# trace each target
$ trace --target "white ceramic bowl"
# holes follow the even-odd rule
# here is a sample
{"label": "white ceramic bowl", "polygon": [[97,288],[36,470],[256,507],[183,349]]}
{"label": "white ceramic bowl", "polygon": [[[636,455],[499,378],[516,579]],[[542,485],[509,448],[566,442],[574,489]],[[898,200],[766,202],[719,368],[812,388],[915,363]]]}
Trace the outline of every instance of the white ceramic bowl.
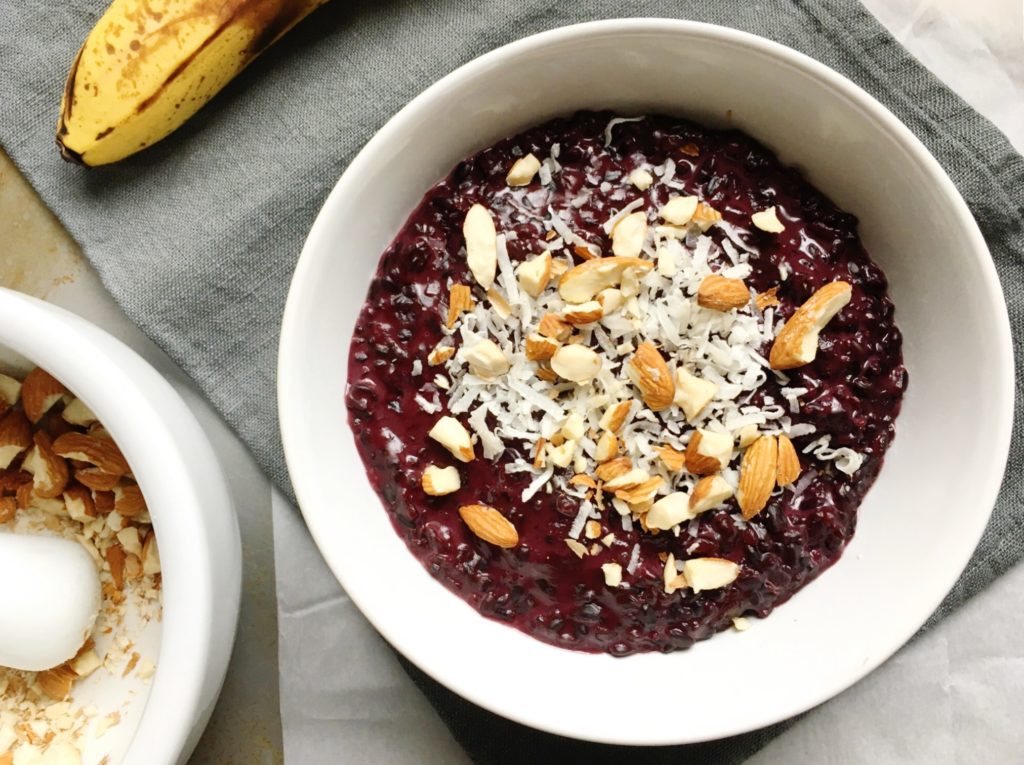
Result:
{"label": "white ceramic bowl", "polygon": [[41,366],[60,380],[91,408],[121,447],[144,494],[159,542],[161,556],[163,621],[141,625],[129,613],[127,635],[158,666],[149,686],[98,671],[76,688],[76,703],[95,703],[100,709],[114,709],[126,701],[121,724],[110,729],[99,741],[86,741],[85,763],[93,763],[109,753],[111,762],[126,765],[169,765],[186,762],[210,716],[224,678],[236,631],[241,587],[241,550],[237,519],[218,460],[200,426],[177,392],[143,359],[115,338],[74,314],[25,295],[0,288],[0,358],[6,366]]}
{"label": "white ceramic bowl", "polygon": [[[1012,349],[1004,300],[986,246],[965,204],[938,164],[905,126],[867,94],[828,67],[780,45],[729,29],[682,21],[622,20],[591,23],[547,32],[498,49],[456,70],[407,105],[366,145],[337,184],[313,226],[297,267],[284,318],[279,363],[279,405],[285,449],[294,486],[307,522],[330,567],[365,615],[394,646],[424,671],[473,702],[520,722],[556,733],[604,742],[650,744],[694,742],[748,731],[797,714],[845,689],[894,653],[925,621],[957,579],[987,523],[1004,470],[1011,428],[1013,382]],[[481,616],[427,574],[402,543],[366,479],[347,422],[343,395],[350,335],[379,256],[428,188],[463,158],[505,136],[580,108],[609,108],[625,114],[672,112],[714,125],[731,124],[761,140],[861,221],[862,241],[890,278],[910,381],[895,440],[877,483],[862,505],[856,536],[836,566],[748,632],[723,633],[684,652],[615,658],[557,649]]]}

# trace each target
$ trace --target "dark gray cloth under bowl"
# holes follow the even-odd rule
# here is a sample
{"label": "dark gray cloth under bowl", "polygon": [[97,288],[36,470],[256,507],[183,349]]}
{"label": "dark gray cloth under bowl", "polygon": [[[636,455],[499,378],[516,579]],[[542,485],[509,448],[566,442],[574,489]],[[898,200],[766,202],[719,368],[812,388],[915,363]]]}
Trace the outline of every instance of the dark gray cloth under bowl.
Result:
{"label": "dark gray cloth under bowl", "polygon": [[[54,129],[64,78],[77,50],[106,3],[81,0],[69,3],[7,3],[0,11],[0,143],[79,244],[125,312],[186,370],[250,447],[274,482],[291,494],[278,435],[274,375],[279,322],[290,277],[303,240],[328,191],[360,147],[392,115],[429,84],[473,57],[525,35],[580,21],[626,16],[661,16],[713,22],[763,35],[815,57],[864,87],[908,125],[940,161],[966,199],[987,240],[1006,293],[1018,359],[1022,357],[1024,214],[1024,161],[997,130],[915,61],[857,2],[798,0],[583,0],[579,2],[474,0],[350,2],[335,0],[291,32],[174,135],[154,147],[115,166],[88,170],[61,162],[54,143]],[[615,761],[631,754],[625,748],[588,745],[530,731],[486,713],[410,670],[469,753],[478,761]],[[933,623],[1024,557],[1024,482],[1011,468],[1021,460],[1020,365],[1017,361],[1018,411],[1008,475],[989,527],[962,579],[934,616]],[[738,762],[778,731],[779,727],[701,746],[646,750],[645,762]]]}

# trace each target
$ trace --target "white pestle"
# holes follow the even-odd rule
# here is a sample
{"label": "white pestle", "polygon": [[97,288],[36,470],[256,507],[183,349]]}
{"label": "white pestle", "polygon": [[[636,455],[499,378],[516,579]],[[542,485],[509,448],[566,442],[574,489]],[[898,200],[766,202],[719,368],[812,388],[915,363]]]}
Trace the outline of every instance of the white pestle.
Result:
{"label": "white pestle", "polygon": [[97,566],[87,551],[75,541],[53,536],[0,533],[0,666],[23,670],[38,671],[55,667],[74,657],[91,634],[101,603],[101,591]]}

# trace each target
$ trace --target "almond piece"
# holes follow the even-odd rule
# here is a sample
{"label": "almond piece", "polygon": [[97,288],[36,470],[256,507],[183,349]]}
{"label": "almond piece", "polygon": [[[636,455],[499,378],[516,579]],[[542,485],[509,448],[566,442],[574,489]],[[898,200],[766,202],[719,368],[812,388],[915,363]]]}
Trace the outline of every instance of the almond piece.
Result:
{"label": "almond piece", "polygon": [[691,142],[683,145],[680,149],[680,153],[681,153],[687,156],[696,157],[700,155],[700,151],[699,147],[695,144]]}
{"label": "almond piece", "polygon": [[588,243],[586,244],[574,244],[572,248],[574,254],[582,260],[588,260],[601,257],[600,249],[595,245]]}
{"label": "almond piece", "polygon": [[679,226],[684,226],[688,224],[693,217],[697,209],[700,200],[695,196],[672,196],[659,212],[659,216],[670,225]]}
{"label": "almond piece", "polygon": [[613,433],[617,433],[623,425],[631,410],[633,401],[626,401],[618,402],[609,406],[603,415],[599,423],[599,427]]}
{"label": "almond piece", "polygon": [[569,270],[559,279],[558,292],[565,302],[579,304],[593,299],[602,290],[617,286],[621,281],[623,273],[627,268],[634,268],[639,273],[645,273],[653,267],[653,262],[636,257],[614,256],[602,258],[596,258],[582,263]]}
{"label": "almond piece", "polygon": [[430,353],[427,358],[427,362],[429,366],[438,366],[448,361],[455,353],[455,347],[446,345],[437,345]]}
{"label": "almond piece", "polygon": [[530,184],[541,167],[541,163],[533,153],[530,153],[525,156],[518,159],[513,163],[506,176],[506,181],[507,185],[514,187],[526,186]]}
{"label": "almond piece", "polygon": [[458,491],[461,487],[461,480],[457,468],[453,466],[442,468],[432,465],[427,465],[421,477],[421,485],[424,492],[431,496],[443,496]]}
{"label": "almond piece", "polygon": [[495,279],[497,262],[497,236],[494,222],[489,211],[481,204],[474,204],[467,213],[463,225],[463,231],[467,253],[467,264],[476,281],[485,291],[490,289]]}
{"label": "almond piece", "polygon": [[78,674],[67,664],[63,664],[57,667],[40,672],[36,676],[36,683],[43,694],[54,701],[61,702],[68,698]]}
{"label": "almond piece", "polygon": [[760,435],[757,425],[753,424],[748,424],[740,429],[736,435],[740,449],[744,449],[756,441]]}
{"label": "almond piece", "polygon": [[153,576],[161,572],[161,565],[156,536],[154,533],[150,533],[146,538],[143,544],[142,557],[143,573],[148,576]]}
{"label": "almond piece", "polygon": [[704,202],[700,202],[690,221],[699,228],[701,232],[705,232],[714,225],[722,220],[722,214]]}
{"label": "almond piece", "polygon": [[626,472],[606,480],[604,487],[607,491],[615,491],[621,489],[627,489],[636,487],[644,483],[650,479],[650,475],[644,470],[640,468],[631,468]]}
{"label": "almond piece", "polygon": [[50,437],[44,431],[38,431],[33,435],[34,445],[25,457],[22,464],[22,469],[33,475],[33,493],[38,497],[45,499],[52,499],[62,494],[69,478],[69,469],[66,461],[55,453]]}
{"label": "almond piece", "polygon": [[114,585],[117,590],[122,590],[124,583],[124,570],[126,555],[124,550],[119,543],[113,543],[105,551],[104,556],[109,567],[111,575]]}
{"label": "almond piece", "polygon": [[689,509],[693,517],[719,506],[734,495],[733,487],[719,475],[715,474],[701,479],[695,486],[688,502]]}
{"label": "almond piece", "polygon": [[622,456],[604,463],[598,466],[595,470],[595,475],[599,480],[604,481],[612,480],[629,472],[632,467],[632,463],[629,457]]}
{"label": "almond piece", "polygon": [[794,312],[777,335],[770,352],[769,358],[771,369],[782,370],[798,367],[813,361],[817,353],[819,334],[827,324],[849,301],[852,295],[852,289],[849,283],[841,281],[834,281],[820,288]]}
{"label": "almond piece", "polygon": [[733,447],[733,440],[730,434],[717,433],[699,428],[692,436],[685,453],[687,471],[699,475],[710,475],[716,473],[728,464],[731,458]]}
{"label": "almond piece", "polygon": [[802,471],[798,455],[792,442],[786,434],[781,434],[777,437],[778,445],[777,472],[777,482],[779,486],[789,485],[796,481]]}
{"label": "almond piece", "polygon": [[79,398],[74,398],[65,406],[61,412],[61,417],[67,422],[71,424],[86,427],[98,421],[96,416]]}
{"label": "almond piece", "polygon": [[638,211],[629,214],[619,220],[612,229],[611,234],[613,256],[634,258],[640,255],[647,233],[648,226],[646,212]]}
{"label": "almond piece", "polygon": [[737,493],[737,499],[744,519],[749,520],[763,510],[769,500],[776,483],[778,450],[775,436],[763,435],[744,452],[740,470],[739,487]]}
{"label": "almond piece", "polygon": [[586,432],[586,426],[583,416],[577,412],[571,412],[567,417],[560,430],[561,435],[568,439],[573,439],[578,440],[582,439]]}
{"label": "almond piece", "polygon": [[563,319],[568,323],[574,326],[583,326],[599,320],[603,317],[603,308],[600,302],[594,300],[579,304],[568,305],[563,312]]}
{"label": "almond piece", "polygon": [[468,463],[475,459],[474,449],[469,432],[465,428],[459,421],[450,416],[442,416],[434,425],[427,435],[442,445],[459,460]]}
{"label": "almond piece", "polygon": [[603,463],[615,457],[618,451],[618,440],[616,434],[607,430],[602,432],[597,441],[594,455],[594,459],[599,463]]}
{"label": "almond piece", "polygon": [[583,345],[575,344],[560,347],[553,355],[551,359],[551,367],[554,372],[564,379],[579,383],[589,382],[601,371],[601,359],[595,351]]}
{"label": "almond piece", "polygon": [[4,374],[0,374],[0,400],[12,408],[16,404],[20,396],[21,382],[14,378]]}
{"label": "almond piece", "polygon": [[596,300],[600,305],[602,309],[603,315],[607,316],[620,309],[625,301],[621,290],[614,288],[607,288],[597,294]]}
{"label": "almond piece", "polygon": [[754,226],[762,231],[778,234],[783,232],[786,229],[777,216],[776,206],[772,206],[764,210],[751,214],[751,220]]}
{"label": "almond piece", "polygon": [[95,467],[78,469],[74,474],[74,479],[92,491],[112,491],[115,486],[120,482],[120,476],[107,473]]}
{"label": "almond piece", "polygon": [[596,489],[597,485],[593,478],[584,474],[576,474],[568,481],[572,485],[578,485]]}
{"label": "almond piece", "polygon": [[142,542],[138,528],[129,526],[121,529],[115,535],[118,540],[127,554],[140,557],[142,552]]}
{"label": "almond piece", "polygon": [[781,304],[777,297],[778,285],[763,292],[758,293],[755,298],[755,302],[758,309],[763,311],[769,307],[777,306]]}
{"label": "almond piece", "polygon": [[621,585],[622,579],[622,569],[621,564],[613,562],[602,564],[601,568],[603,573],[606,586],[611,587],[617,587]]}
{"label": "almond piece", "polygon": [[552,263],[551,278],[559,278],[567,272],[575,264],[569,256],[562,258],[553,258]]}
{"label": "almond piece", "polygon": [[648,527],[652,529],[667,530],[678,524],[695,516],[691,511],[689,505],[689,500],[686,494],[681,492],[673,492],[657,500],[646,514],[645,519]]}
{"label": "almond piece", "polygon": [[552,313],[548,313],[542,316],[538,326],[538,333],[543,336],[562,342],[568,339],[572,331],[572,327],[559,316]]}
{"label": "almond piece", "polygon": [[577,440],[569,439],[558,445],[549,444],[546,448],[547,456],[551,463],[561,468],[567,468],[573,459],[577,445]]}
{"label": "almond piece", "polygon": [[32,445],[32,431],[31,426],[24,414],[20,410],[12,409],[0,418],[0,469],[7,469],[15,458],[19,454]]}
{"label": "almond piece", "polygon": [[528,360],[537,361],[551,359],[560,346],[560,344],[557,340],[534,333],[527,336],[525,340],[525,355]]}
{"label": "almond piece", "polygon": [[15,498],[10,496],[2,496],[0,499],[0,524],[5,524],[14,518],[18,509],[17,503]]}
{"label": "almond piece", "polygon": [[639,345],[627,368],[627,376],[639,389],[644,402],[653,412],[662,411],[672,405],[675,394],[675,382],[663,357],[652,343],[644,342]]}
{"label": "almond piece", "polygon": [[636,485],[619,489],[613,492],[615,496],[630,505],[633,512],[642,512],[648,509],[663,482],[662,477],[654,476]]}
{"label": "almond piece", "polygon": [[[640,278],[635,268],[627,267],[623,271],[620,283],[620,290],[623,297],[627,301],[639,294],[640,286]],[[638,310],[631,309],[634,315],[638,315]]]}
{"label": "almond piece", "polygon": [[585,557],[589,554],[586,547],[581,543],[576,540],[567,537],[564,541],[569,548],[577,557],[581,559]]}
{"label": "almond piece", "polygon": [[670,472],[677,472],[681,470],[685,467],[685,454],[667,445],[663,445],[655,449],[662,461]]}
{"label": "almond piece", "polygon": [[470,348],[462,350],[462,354],[467,362],[472,373],[481,378],[488,380],[493,380],[507,372],[511,368],[508,360],[498,345],[489,339],[484,339]]}
{"label": "almond piece", "polygon": [[723,277],[718,274],[711,274],[702,281],[698,289],[697,299],[700,306],[713,310],[724,312],[745,306],[750,302],[750,292],[742,280]]}
{"label": "almond piece", "polygon": [[513,548],[519,544],[519,535],[514,525],[495,508],[481,504],[471,504],[459,507],[459,513],[463,520],[474,534],[484,541],[499,547],[507,549]]}
{"label": "almond piece", "polygon": [[584,534],[587,539],[596,539],[601,536],[602,527],[600,522],[596,520],[590,520],[585,525]]}
{"label": "almond piece", "polygon": [[83,486],[72,485],[67,487],[62,496],[69,516],[80,523],[87,523],[97,517],[95,506],[91,492]]}
{"label": "almond piece", "polygon": [[487,296],[490,301],[496,315],[504,321],[510,317],[512,312],[511,307],[503,293],[497,287],[493,286],[487,292]]}
{"label": "almond piece", "polygon": [[21,399],[25,414],[32,423],[37,423],[42,417],[68,391],[65,387],[48,373],[42,369],[37,367],[28,374],[22,384],[21,391]]}
{"label": "almond piece", "polygon": [[647,190],[654,182],[654,178],[650,172],[642,168],[636,168],[629,174],[628,179],[633,186],[642,191]]}
{"label": "almond piece", "polygon": [[135,484],[125,484],[114,488],[115,511],[125,518],[136,518],[148,510],[140,488]]}
{"label": "almond piece", "polygon": [[448,329],[452,329],[455,325],[462,312],[474,310],[475,304],[472,298],[470,286],[456,283],[451,285],[450,290],[449,306],[446,325]]}
{"label": "almond piece", "polygon": [[53,443],[53,450],[60,456],[65,458],[89,463],[111,475],[121,476],[129,473],[130,469],[124,457],[114,442],[108,438],[101,437],[75,432],[69,432],[56,439]]}
{"label": "almond piece", "polygon": [[688,422],[693,422],[713,399],[719,389],[717,384],[694,375],[680,366],[676,371],[675,378],[675,393],[673,403],[681,407]]}
{"label": "almond piece", "polygon": [[737,563],[722,558],[708,557],[687,560],[683,564],[683,572],[687,582],[694,592],[698,593],[705,590],[716,589],[729,585],[738,577],[740,569]]}
{"label": "almond piece", "polygon": [[517,269],[516,273],[520,285],[527,294],[537,299],[547,286],[550,280],[552,271],[552,258],[549,252],[545,252],[529,260],[522,262]]}

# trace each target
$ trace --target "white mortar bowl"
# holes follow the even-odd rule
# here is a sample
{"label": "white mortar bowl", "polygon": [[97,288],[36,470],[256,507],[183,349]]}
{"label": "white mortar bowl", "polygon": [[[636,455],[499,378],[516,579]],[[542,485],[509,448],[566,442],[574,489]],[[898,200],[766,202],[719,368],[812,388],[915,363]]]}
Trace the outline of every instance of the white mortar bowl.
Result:
{"label": "white mortar bowl", "polygon": [[[436,83],[397,114],[363,149],[331,192],[309,236],[297,266],[284,318],[279,361],[279,406],[286,455],[299,502],[320,550],[348,594],[385,638],[421,669],[466,698],[501,715],[547,731],[597,741],[627,744],[664,744],[702,741],[748,731],[800,713],[847,688],[885,660],[916,632],[956,581],[987,523],[1005,467],[1012,422],[1013,364],[1006,307],[987,248],[963,200],[936,161],[904,125],[866,93],[827,67],[783,46],[734,30],[677,20],[615,20],[563,28],[525,39],[476,59]],[[614,658],[555,648],[480,615],[427,574],[400,539],[367,480],[348,425],[344,396],[350,335],[380,255],[429,187],[462,159],[504,137],[581,108],[617,110],[620,114],[672,113],[708,124],[739,127],[803,170],[812,183],[860,219],[863,243],[890,279],[910,380],[896,436],[878,480],[861,507],[857,534],[836,566],[746,633],[726,632],[683,652]]]}
{"label": "white mortar bowl", "polygon": [[0,363],[24,372],[36,365],[45,368],[91,408],[122,450],[145,497],[158,541],[161,560],[163,619],[143,624],[130,611],[126,615],[126,634],[140,654],[156,663],[156,672],[149,684],[99,671],[75,686],[75,705],[95,704],[101,710],[121,709],[121,721],[98,740],[85,739],[84,763],[91,765],[106,755],[117,765],[172,765],[186,762],[205,727],[221,689],[235,637],[241,590],[241,548],[236,516],[218,460],[197,420],[171,385],[135,352],[96,326],[63,309],[15,292],[0,288]]}

